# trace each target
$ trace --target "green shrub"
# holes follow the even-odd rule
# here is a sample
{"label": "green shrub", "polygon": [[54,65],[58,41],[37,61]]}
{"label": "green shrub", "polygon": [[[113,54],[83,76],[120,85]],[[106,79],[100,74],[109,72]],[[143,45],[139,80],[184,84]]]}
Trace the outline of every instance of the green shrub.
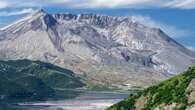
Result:
{"label": "green shrub", "polygon": [[131,96],[123,101],[119,102],[119,103],[114,105],[107,110],[123,110],[121,109],[128,110],[132,110],[134,106],[136,99],[140,97],[142,95],[145,96],[149,97],[148,98],[147,102],[143,109],[144,110],[152,110],[158,106],[162,104],[169,105],[167,104],[177,103],[180,105],[182,105],[177,108],[174,109],[179,110],[185,110],[186,106],[187,108],[188,102],[187,94],[186,90],[191,81],[191,80],[195,78],[195,67],[190,67],[189,69],[182,74],[179,75],[163,82],[159,84],[148,88],[143,91],[141,95],[139,95],[135,96]]}

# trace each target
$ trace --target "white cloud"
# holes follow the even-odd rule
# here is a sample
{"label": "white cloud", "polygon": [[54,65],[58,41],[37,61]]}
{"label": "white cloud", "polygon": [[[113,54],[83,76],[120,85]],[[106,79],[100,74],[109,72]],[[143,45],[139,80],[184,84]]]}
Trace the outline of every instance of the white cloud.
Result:
{"label": "white cloud", "polygon": [[148,16],[134,15],[132,16],[134,20],[139,22],[147,26],[158,28],[162,29],[163,31],[171,37],[176,38],[182,37],[186,37],[194,35],[195,33],[194,31],[186,29],[176,27],[176,26],[160,22],[155,20]]}
{"label": "white cloud", "polygon": [[81,2],[78,4],[76,4],[72,3],[72,6],[75,7],[83,7],[98,8],[108,8],[123,7],[134,7],[136,6],[145,4],[145,5],[153,1],[154,0],[85,0],[85,2]]}
{"label": "white cloud", "polygon": [[66,6],[74,7],[89,8],[119,8],[123,7],[136,8],[152,8],[156,7],[167,8],[172,8],[189,9],[195,9],[195,0],[60,0],[54,1],[56,0],[50,0],[50,3],[61,3],[65,5]]}
{"label": "white cloud", "polygon": [[193,51],[195,51],[195,47],[191,46],[186,46],[187,48]]}
{"label": "white cloud", "polygon": [[195,9],[195,0],[174,0],[170,2],[169,2],[163,6],[165,6],[175,8],[188,9]]}
{"label": "white cloud", "polygon": [[89,8],[125,8],[123,7],[132,8],[152,8],[156,7],[167,8],[171,8],[190,9],[195,9],[195,0],[30,0],[0,0],[0,8],[11,7],[31,7],[29,6],[38,7],[54,5],[57,5],[69,7]]}
{"label": "white cloud", "polygon": [[5,8],[9,6],[11,4],[9,2],[3,1],[0,0],[0,9],[3,8]]}
{"label": "white cloud", "polygon": [[11,16],[20,15],[24,14],[31,13],[34,11],[32,8],[28,8],[24,9],[21,9],[23,10],[9,12],[5,11],[1,11],[0,14],[0,16]]}

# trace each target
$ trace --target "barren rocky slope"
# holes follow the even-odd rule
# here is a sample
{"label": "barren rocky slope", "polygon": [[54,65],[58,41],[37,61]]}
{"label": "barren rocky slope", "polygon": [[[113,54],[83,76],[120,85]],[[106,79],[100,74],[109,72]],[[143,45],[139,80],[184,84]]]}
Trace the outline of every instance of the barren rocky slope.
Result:
{"label": "barren rocky slope", "polygon": [[190,65],[195,64],[195,53],[187,49],[172,39],[159,29],[147,27],[137,22],[130,17],[115,17],[91,14],[78,14],[78,15],[66,13],[67,14],[49,14],[41,10],[40,10],[10,25],[0,29],[0,59],[24,59],[24,58],[49,62],[65,68],[70,69],[81,76],[88,82],[117,86],[119,85],[128,86],[143,86],[153,84],[162,80],[173,74],[181,72]]}

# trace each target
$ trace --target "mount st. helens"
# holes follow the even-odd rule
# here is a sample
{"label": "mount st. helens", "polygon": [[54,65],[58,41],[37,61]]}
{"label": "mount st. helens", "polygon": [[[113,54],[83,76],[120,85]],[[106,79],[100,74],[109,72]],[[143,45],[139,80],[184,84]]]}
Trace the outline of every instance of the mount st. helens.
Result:
{"label": "mount st. helens", "polygon": [[92,14],[49,14],[41,10],[40,10],[10,25],[0,29],[0,59],[28,59],[44,61],[72,70],[77,73],[89,83],[102,84],[117,86],[121,85],[126,86],[143,86],[153,84],[162,80],[175,73],[179,73],[189,66],[195,64],[195,53],[187,49],[169,37],[162,31],[159,29],[147,27],[137,22],[130,17],[115,17]]}

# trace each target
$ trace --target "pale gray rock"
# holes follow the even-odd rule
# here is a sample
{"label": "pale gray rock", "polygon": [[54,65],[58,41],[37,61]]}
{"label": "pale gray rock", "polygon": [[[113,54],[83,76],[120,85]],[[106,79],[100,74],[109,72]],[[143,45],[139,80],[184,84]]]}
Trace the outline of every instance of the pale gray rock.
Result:
{"label": "pale gray rock", "polygon": [[24,59],[39,60],[52,63],[65,68],[73,70],[87,81],[95,83],[114,85],[125,85],[130,87],[135,86],[143,86],[153,84],[165,79],[174,74],[182,72],[188,67],[195,64],[195,53],[189,50],[166,35],[162,30],[145,26],[137,22],[130,17],[116,17],[92,14],[78,14],[78,15],[66,13],[67,14],[49,14],[41,10],[40,10],[10,25],[0,29],[0,58],[4,60],[7,59]]}

